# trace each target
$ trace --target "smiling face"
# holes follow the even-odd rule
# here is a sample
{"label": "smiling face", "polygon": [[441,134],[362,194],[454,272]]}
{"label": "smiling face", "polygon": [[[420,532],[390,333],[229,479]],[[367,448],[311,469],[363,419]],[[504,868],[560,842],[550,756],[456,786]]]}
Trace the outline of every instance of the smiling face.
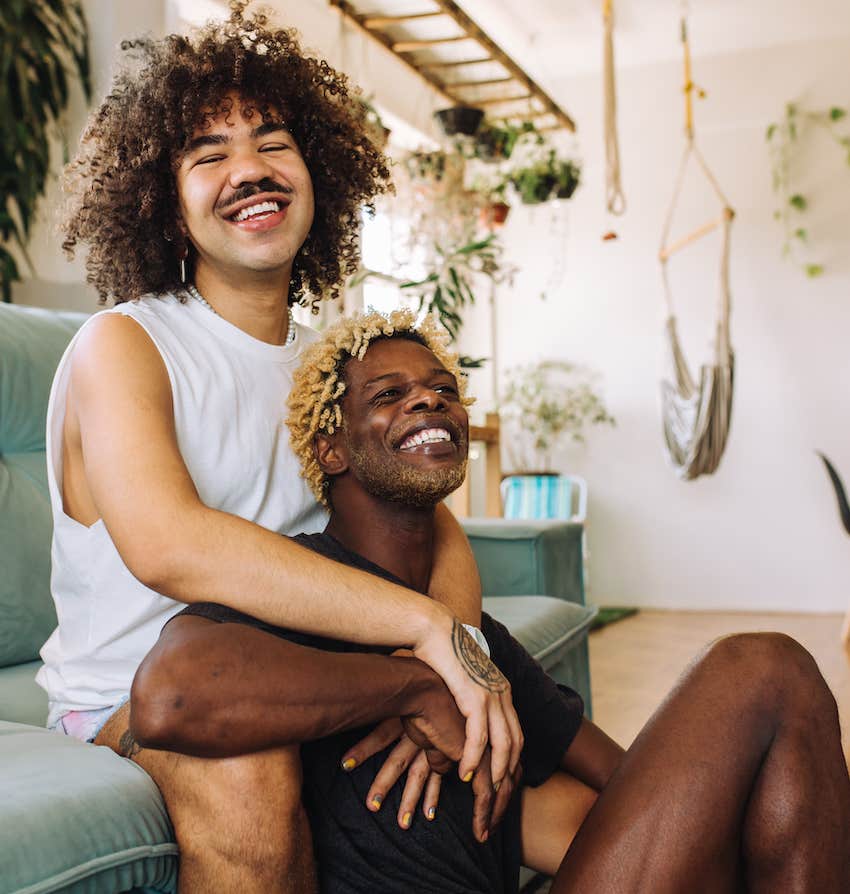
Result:
{"label": "smiling face", "polygon": [[245,107],[238,96],[230,95],[228,109],[213,117],[207,126],[195,132],[179,162],[176,176],[180,215],[188,237],[195,250],[195,277],[211,284],[220,279],[238,283],[240,276],[289,277],[293,260],[308,234],[313,221],[314,203],[311,178],[294,139],[281,122],[264,120],[256,110]]}
{"label": "smiling face", "polygon": [[468,444],[468,416],[459,396],[457,382],[427,347],[408,338],[396,337],[373,341],[362,360],[350,359],[345,368],[346,391],[342,402],[343,428],[333,437],[321,436],[318,441],[335,445],[322,463],[326,472],[332,476],[332,489],[341,482],[338,476],[348,473],[367,492],[379,498],[417,507],[432,507],[461,484],[465,476]]}

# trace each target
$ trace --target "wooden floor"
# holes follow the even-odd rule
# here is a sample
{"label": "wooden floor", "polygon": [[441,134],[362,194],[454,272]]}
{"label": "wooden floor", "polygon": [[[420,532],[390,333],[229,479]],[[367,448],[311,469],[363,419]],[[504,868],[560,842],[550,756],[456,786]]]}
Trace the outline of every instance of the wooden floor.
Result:
{"label": "wooden floor", "polygon": [[775,630],[794,636],[813,654],[839,705],[845,754],[850,762],[850,656],[839,643],[842,617],[838,615],[815,615],[642,611],[637,615],[605,627],[589,636],[594,721],[624,747],[628,746],[693,656],[707,643],[719,636],[733,632]]}

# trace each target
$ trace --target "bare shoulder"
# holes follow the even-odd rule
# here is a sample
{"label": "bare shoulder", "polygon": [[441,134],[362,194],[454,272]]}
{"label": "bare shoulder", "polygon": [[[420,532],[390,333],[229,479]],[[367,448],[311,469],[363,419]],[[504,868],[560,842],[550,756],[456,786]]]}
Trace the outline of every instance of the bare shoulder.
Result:
{"label": "bare shoulder", "polygon": [[117,384],[127,393],[146,393],[163,397],[170,394],[167,372],[160,353],[142,326],[133,319],[121,313],[98,314],[81,332],[70,359],[71,369],[71,388],[81,398],[112,390]]}

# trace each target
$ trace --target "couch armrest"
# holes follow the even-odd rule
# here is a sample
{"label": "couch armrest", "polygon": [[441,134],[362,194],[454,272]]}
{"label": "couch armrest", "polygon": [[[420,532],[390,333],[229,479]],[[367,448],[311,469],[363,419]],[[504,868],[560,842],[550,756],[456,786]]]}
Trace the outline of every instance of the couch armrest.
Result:
{"label": "couch armrest", "polygon": [[473,518],[460,519],[472,547],[480,572],[484,596],[501,596],[531,594],[546,595],[581,604],[585,603],[583,575],[582,544],[583,527],[581,523],[547,520],[537,521]]}

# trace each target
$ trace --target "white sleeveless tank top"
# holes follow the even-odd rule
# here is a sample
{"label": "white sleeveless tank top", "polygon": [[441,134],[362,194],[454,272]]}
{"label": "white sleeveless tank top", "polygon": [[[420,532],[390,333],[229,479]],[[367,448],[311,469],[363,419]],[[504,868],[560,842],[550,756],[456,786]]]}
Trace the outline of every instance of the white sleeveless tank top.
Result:
{"label": "white sleeveless tank top", "polygon": [[[302,350],[319,336],[312,330],[297,323],[294,343],[279,347],[256,340],[192,299],[183,303],[169,295],[121,304],[103,313],[121,313],[141,325],[161,354],[171,384],[176,432],[180,452],[202,501],[210,507],[231,513],[283,534],[323,531],[328,518],[300,474],[300,465],[289,444],[286,401]],[[126,568],[101,519],[88,528],[64,514],[62,496],[62,434],[69,376],[69,362],[78,334],[61,359],[52,386],[47,415],[47,469],[54,523],[51,584],[59,624],[40,652],[44,663],[36,678],[50,698],[49,725],[67,711],[97,709],[115,704],[128,694],[137,667],[155,642],[164,623],[184,606],[143,586]]]}

